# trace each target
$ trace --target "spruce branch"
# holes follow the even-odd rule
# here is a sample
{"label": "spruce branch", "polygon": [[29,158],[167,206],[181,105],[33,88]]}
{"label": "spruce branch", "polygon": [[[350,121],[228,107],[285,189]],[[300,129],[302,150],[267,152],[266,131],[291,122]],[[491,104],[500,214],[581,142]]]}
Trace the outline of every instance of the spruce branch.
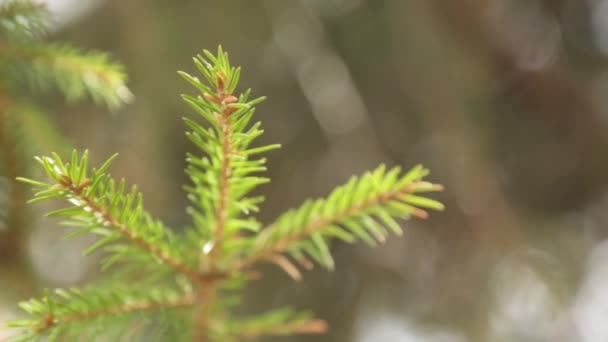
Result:
{"label": "spruce branch", "polygon": [[[183,95],[183,99],[198,113],[198,120],[183,118],[190,130],[186,136],[200,149],[201,155],[188,153],[186,172],[192,183],[184,187],[193,206],[187,210],[194,224],[179,237],[143,210],[141,194],[134,188],[128,193],[124,180],[116,183],[106,172],[114,156],[98,168],[89,172],[87,151],[81,157],[74,150],[70,162],[64,162],[58,155],[36,158],[53,181],[49,183],[19,178],[40,190],[30,202],[59,198],[70,202],[72,206],[51,212],[50,216],[68,217],[66,224],[78,229],[69,236],[91,232],[101,238],[85,251],[105,250],[108,254],[102,262],[102,267],[117,266],[124,270],[133,267],[151,270],[152,275],[132,286],[126,286],[109,300],[100,293],[70,295],[67,301],[56,301],[49,296],[25,303],[24,308],[34,319],[12,323],[25,329],[24,341],[34,340],[45,334],[51,340],[100,327],[91,321],[112,321],[136,312],[152,312],[165,313],[167,308],[190,307],[189,315],[175,320],[190,326],[182,326],[175,334],[193,341],[222,341],[296,334],[319,334],[327,331],[327,324],[307,313],[284,308],[242,319],[231,317],[232,307],[240,303],[243,289],[256,273],[251,268],[259,261],[273,262],[297,280],[302,276],[293,259],[306,269],[313,266],[311,259],[331,270],[334,265],[330,252],[330,243],[337,238],[349,243],[362,241],[372,245],[385,240],[390,231],[403,233],[397,219],[427,218],[426,209],[443,210],[443,204],[419,194],[442,190],[442,186],[424,181],[430,171],[419,165],[404,173],[398,166],[389,170],[381,166],[336,188],[327,198],[306,201],[301,207],[286,212],[265,228],[253,216],[264,197],[251,195],[252,191],[270,179],[256,175],[266,170],[265,161],[259,154],[278,148],[277,144],[258,147],[251,144],[263,133],[260,122],[251,124],[256,105],[265,98],[249,99],[251,91],[235,94],[241,69],[231,66],[226,53],[220,48],[216,56],[207,51],[193,59],[204,81],[183,72],[179,74],[200,91],[197,97]],[[177,283],[180,279],[187,289],[176,296],[165,282]],[[162,295],[152,298],[138,296],[157,284]],[[58,316],[56,307],[68,308]],[[128,278],[116,272],[118,280]]]}
{"label": "spruce branch", "polygon": [[[230,192],[230,186],[229,182],[232,174],[232,167],[230,157],[234,153],[232,145],[232,129],[230,120],[227,119],[233,110],[227,106],[236,99],[232,94],[225,92],[225,85],[226,81],[221,73],[218,78],[216,92],[215,96],[207,95],[210,99],[219,105],[220,112],[217,116],[220,132],[221,130],[220,144],[222,147],[221,164],[219,172],[219,196],[215,214],[216,225],[213,234],[213,239],[217,245],[221,245],[224,238],[224,232],[228,216],[228,204]],[[211,256],[221,257],[220,248],[213,248],[211,252]],[[214,261],[211,261],[212,266]]]}
{"label": "spruce branch", "polygon": [[37,37],[45,34],[47,30],[49,13],[45,5],[34,1],[26,0],[5,0],[0,6],[0,37],[11,39],[25,39]]}
{"label": "spruce branch", "polygon": [[216,300],[217,292],[217,284],[213,282],[201,288],[197,300],[198,307],[195,313],[192,325],[193,335],[193,341],[208,342],[210,335],[210,324],[213,308],[213,304]]}
{"label": "spruce branch", "polygon": [[[191,106],[210,127],[205,128],[194,120],[184,118],[185,122],[193,130],[187,133],[188,138],[206,154],[201,157],[189,153],[187,160],[188,164],[187,172],[193,185],[185,187],[189,198],[195,205],[187,210],[193,218],[199,236],[192,241],[200,252],[200,270],[205,271],[225,268],[227,263],[239,255],[240,244],[245,233],[259,230],[261,223],[248,215],[259,210],[257,205],[264,200],[261,196],[248,197],[249,193],[258,186],[268,182],[268,178],[251,175],[267,170],[264,165],[267,160],[251,158],[257,154],[279,148],[279,144],[250,148],[251,143],[263,133],[260,122],[249,125],[257,104],[264,100],[264,96],[249,101],[250,89],[238,96],[234,94],[240,75],[240,68],[231,67],[227,54],[219,47],[217,57],[207,51],[193,60],[195,64],[204,77],[205,82],[184,72],[178,73],[201,92],[197,97],[182,95],[183,99]],[[202,240],[205,245],[198,245]]]}
{"label": "spruce branch", "polygon": [[120,316],[132,314],[148,313],[153,314],[158,311],[192,307],[195,301],[192,289],[182,282],[182,286],[177,288],[165,287],[158,287],[134,290],[122,285],[108,285],[101,288],[88,287],[83,289],[57,289],[40,299],[34,299],[20,303],[20,307],[31,316],[31,319],[12,321],[8,326],[19,328],[28,328],[32,335],[48,334],[50,341],[66,338],[70,335],[75,335],[75,325],[85,325],[92,321],[104,325],[110,324]]}
{"label": "spruce branch", "polygon": [[35,89],[46,90],[56,86],[66,97],[68,101],[77,101],[89,96],[95,103],[104,104],[113,110],[132,100],[133,95],[126,86],[126,76],[121,65],[116,64],[111,62],[109,56],[105,53],[93,51],[83,52],[66,44],[56,43],[29,42],[15,42],[6,46],[0,46],[0,59],[5,61],[1,65],[5,72],[19,72],[15,79],[24,79]]}
{"label": "spruce branch", "polygon": [[426,218],[429,214],[422,208],[443,210],[443,205],[436,201],[413,194],[422,192],[441,191],[444,187],[421,180],[430,172],[419,165],[402,176],[399,166],[387,171],[383,165],[374,170],[365,174],[360,178],[354,177],[346,184],[335,189],[326,199],[308,200],[300,208],[289,211],[281,216],[258,236],[252,252],[240,263],[239,268],[244,268],[262,260],[270,261],[278,265],[295,279],[300,277],[295,266],[279,254],[286,252],[304,265],[308,264],[306,255],[328,268],[332,269],[334,265],[327,242],[334,238],[350,243],[360,240],[375,246],[375,241],[384,242],[389,231],[401,235],[402,231],[395,218],[407,219],[411,216]]}
{"label": "spruce branch", "polygon": [[[242,241],[242,233],[246,230],[257,230],[260,224],[254,219],[244,217],[259,210],[257,206],[264,197],[246,197],[254,188],[270,180],[249,174],[264,171],[265,159],[249,160],[250,156],[280,147],[277,145],[249,148],[254,139],[263,133],[258,122],[249,128],[249,123],[254,112],[254,106],[265,99],[259,98],[249,101],[250,90],[236,97],[234,93],[240,74],[240,68],[231,67],[227,53],[220,47],[216,56],[206,51],[194,59],[195,64],[204,77],[206,83],[184,72],[180,72],[181,76],[197,88],[201,93],[197,98],[185,95],[184,99],[211,127],[205,128],[193,120],[184,119],[193,131],[187,133],[188,138],[207,154],[203,158],[189,154],[187,160],[189,164],[187,172],[195,186],[186,188],[195,207],[189,209],[202,239],[194,239],[195,244],[204,241],[199,258],[199,269],[204,272],[213,271],[223,271],[230,268],[230,261],[239,255],[237,245]],[[199,299],[202,304],[193,324],[196,337],[203,341],[207,340],[209,320],[213,303],[217,294],[216,283],[210,283],[204,288]]]}
{"label": "spruce branch", "polygon": [[22,175],[32,175],[36,173],[31,156],[41,151],[53,149],[60,150],[64,148],[65,144],[52,123],[42,110],[31,104],[18,99],[12,98],[2,89],[0,93],[0,267],[4,276],[10,278],[9,282],[26,293],[35,294],[35,281],[36,277],[29,261],[29,254],[27,250],[28,234],[32,226],[31,217],[33,210],[25,205],[28,194],[26,185],[16,182],[15,178]]}
{"label": "spruce branch", "polygon": [[[168,267],[197,281],[201,279],[199,273],[184,262],[171,230],[143,210],[143,198],[135,186],[126,194],[124,179],[117,183],[105,172],[117,155],[112,156],[99,169],[87,170],[88,154],[86,150],[80,159],[74,150],[70,163],[64,163],[56,153],[51,157],[39,157],[35,158],[54,181],[54,185],[23,178],[18,179],[41,189],[34,196],[30,203],[56,198],[67,200],[72,206],[48,213],[47,216],[67,217],[70,219],[63,224],[79,228],[69,237],[88,232],[98,235],[103,238],[86,249],[85,255],[102,248],[111,253],[102,262],[104,269],[122,260],[133,260],[137,254],[144,260],[149,256]],[[91,178],[86,177],[90,172]],[[123,239],[130,243],[124,243]]]}
{"label": "spruce branch", "polygon": [[[44,91],[56,86],[70,101],[89,96],[99,103],[104,103],[113,110],[126,102],[132,97],[125,85],[126,79],[121,66],[110,62],[105,54],[97,52],[82,52],[65,44],[51,43],[42,41],[47,32],[47,28],[50,21],[50,13],[44,4],[33,0],[0,0],[0,74],[2,74],[0,89],[0,177],[9,179],[1,195],[7,198],[0,211],[5,213],[0,219],[3,226],[11,229],[3,233],[0,242],[0,254],[7,255],[1,259],[10,265],[22,265],[23,270],[28,268],[21,241],[26,241],[28,221],[24,211],[24,196],[23,185],[14,182],[16,176],[32,176],[31,155],[50,150],[61,151],[66,147],[59,133],[45,114],[33,105],[31,94],[27,94],[26,84]],[[12,259],[21,259],[13,263]]]}

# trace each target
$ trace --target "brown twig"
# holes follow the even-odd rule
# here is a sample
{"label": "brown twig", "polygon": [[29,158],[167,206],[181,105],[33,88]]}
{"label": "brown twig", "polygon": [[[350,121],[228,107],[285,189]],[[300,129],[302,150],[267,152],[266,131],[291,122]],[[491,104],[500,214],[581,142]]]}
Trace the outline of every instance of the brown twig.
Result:
{"label": "brown twig", "polygon": [[[219,199],[215,214],[216,220],[216,224],[214,230],[214,238],[215,248],[212,249],[210,256],[212,260],[216,260],[221,258],[221,246],[224,238],[224,234],[228,213],[229,181],[231,173],[231,167],[230,154],[232,153],[231,148],[231,141],[230,134],[231,129],[227,119],[224,113],[217,115],[222,132],[221,140],[223,157],[220,173],[219,186]],[[212,266],[215,262],[211,261]]]}
{"label": "brown twig", "polygon": [[[221,253],[222,243],[225,237],[225,229],[228,217],[228,202],[230,194],[230,178],[232,174],[230,157],[233,153],[231,136],[232,132],[229,116],[236,110],[227,105],[236,102],[237,98],[231,94],[225,93],[225,79],[223,75],[219,75],[217,83],[216,94],[203,94],[208,100],[219,104],[220,108],[220,113],[215,115],[220,127],[221,133],[220,142],[222,146],[222,152],[223,158],[220,168],[219,191],[219,197],[215,213],[216,223],[213,232],[213,241],[214,245],[208,255],[201,255],[201,268],[205,271],[218,272],[218,263],[221,259]],[[209,325],[211,309],[217,293],[217,282],[213,280],[206,283],[201,289],[198,299],[201,307],[195,315],[194,323],[193,336],[195,341],[208,341],[209,337]]]}
{"label": "brown twig", "polygon": [[228,204],[230,188],[229,180],[232,174],[232,170],[230,156],[235,153],[232,148],[232,140],[231,138],[232,130],[229,117],[235,109],[227,106],[239,100],[231,94],[225,92],[225,76],[218,76],[216,92],[215,94],[204,93],[203,95],[206,99],[219,105],[220,109],[220,113],[213,113],[218,122],[221,132],[220,141],[223,156],[219,172],[219,197],[215,212],[216,223],[213,232],[213,247],[209,253],[209,260],[206,255],[201,255],[201,269],[212,269],[216,267],[217,262],[221,257],[221,248],[224,237],[225,228],[228,217]]}
{"label": "brown twig", "polygon": [[201,287],[197,299],[197,308],[193,324],[193,341],[200,342],[207,342],[209,339],[209,327],[212,305],[215,299],[217,291],[217,283],[213,281]]}

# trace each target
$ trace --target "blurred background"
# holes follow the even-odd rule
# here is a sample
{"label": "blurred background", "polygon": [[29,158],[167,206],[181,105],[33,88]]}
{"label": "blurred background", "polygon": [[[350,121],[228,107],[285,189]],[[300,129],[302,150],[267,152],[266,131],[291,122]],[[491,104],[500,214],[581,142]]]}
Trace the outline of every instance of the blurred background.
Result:
{"label": "blurred background", "polygon": [[[447,211],[433,214],[429,220],[403,222],[406,234],[372,250],[362,245],[334,245],[337,267],[333,274],[316,269],[297,284],[272,266],[265,270],[265,278],[248,289],[247,312],[287,304],[310,309],[329,322],[332,330],[323,337],[293,337],[283,341],[331,341],[528,342],[608,342],[608,54],[608,0],[300,0],[198,1],[46,0],[56,17],[55,37],[82,47],[107,51],[125,65],[136,101],[115,114],[86,104],[71,106],[51,97],[47,98],[60,128],[76,148],[90,148],[97,162],[117,150],[121,155],[111,172],[141,186],[150,211],[178,229],[189,222],[182,185],[186,183],[184,153],[195,150],[185,137],[181,116],[190,113],[178,95],[193,90],[177,76],[176,70],[195,72],[190,58],[204,48],[213,50],[221,43],[244,72],[241,84],[269,98],[257,111],[266,128],[265,142],[281,142],[284,148],[269,155],[271,183],[263,188],[266,198],[261,217],[265,223],[309,196],[321,196],[350,176],[383,163],[408,167],[421,162],[433,170],[430,180],[444,184],[448,190],[436,197],[447,205]],[[42,287],[79,285],[96,274],[96,260],[81,258],[82,243],[62,240],[52,221],[41,219],[27,239],[33,274],[0,278],[0,322],[17,316],[16,302],[37,293]]]}

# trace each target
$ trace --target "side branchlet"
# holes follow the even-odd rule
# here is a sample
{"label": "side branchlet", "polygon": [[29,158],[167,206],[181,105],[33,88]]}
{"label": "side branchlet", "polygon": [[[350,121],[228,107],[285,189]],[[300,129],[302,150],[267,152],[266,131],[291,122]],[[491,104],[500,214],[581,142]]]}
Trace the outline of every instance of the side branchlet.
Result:
{"label": "side branchlet", "polygon": [[52,23],[51,14],[43,2],[35,0],[2,0],[0,4],[0,111],[0,265],[4,272],[19,274],[10,282],[19,287],[27,287],[32,281],[27,260],[26,243],[31,221],[31,214],[24,204],[27,194],[25,186],[14,181],[16,177],[37,175],[37,169],[31,158],[33,154],[68,150],[66,143],[48,115],[36,105],[35,95],[41,91],[56,90],[70,102],[87,98],[112,110],[118,109],[133,97],[126,85],[126,76],[121,65],[113,63],[106,53],[81,50],[64,43],[49,42],[46,38]]}

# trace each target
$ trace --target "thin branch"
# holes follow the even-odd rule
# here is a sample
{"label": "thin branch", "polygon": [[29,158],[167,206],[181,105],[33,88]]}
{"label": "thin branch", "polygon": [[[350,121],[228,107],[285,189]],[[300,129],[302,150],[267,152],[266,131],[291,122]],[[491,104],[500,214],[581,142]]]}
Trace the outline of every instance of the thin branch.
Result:
{"label": "thin branch", "polygon": [[95,60],[96,56],[90,55],[76,54],[74,50],[66,48],[68,46],[56,45],[24,45],[12,44],[4,49],[3,53],[11,53],[16,55],[31,62],[43,63],[50,68],[54,68],[61,69],[76,75],[92,74],[96,78],[109,85],[114,87],[122,84],[120,72],[114,68],[110,68],[100,57]]}
{"label": "thin branch", "polygon": [[212,250],[210,256],[210,261],[211,267],[215,267],[215,261],[221,257],[221,248],[224,237],[224,233],[228,217],[228,204],[230,189],[229,181],[232,174],[231,156],[234,152],[232,148],[232,130],[229,117],[235,109],[227,107],[227,105],[237,100],[232,94],[225,93],[225,79],[221,74],[218,78],[218,83],[215,95],[204,94],[206,98],[220,105],[220,114],[215,114],[221,130],[222,160],[220,169],[219,190],[219,198],[215,213],[216,223],[213,233],[213,239],[215,246]]}
{"label": "thin branch", "polygon": [[[229,116],[235,110],[227,105],[236,101],[236,98],[230,94],[225,93],[225,79],[221,74],[218,78],[218,83],[215,95],[207,94],[203,94],[206,98],[220,105],[220,114],[214,114],[221,128],[221,137],[222,153],[223,157],[220,169],[219,190],[219,198],[215,213],[216,220],[216,224],[213,231],[213,239],[214,247],[211,251],[208,260],[205,260],[204,255],[201,256],[201,267],[207,263],[208,269],[212,272],[217,272],[217,263],[221,256],[221,249],[223,244],[225,228],[228,220],[228,203],[230,192],[230,177],[232,174],[230,157],[233,154],[231,136],[232,132]],[[207,341],[209,337],[208,331],[211,308],[217,292],[217,285],[215,280],[209,282],[201,290],[198,300],[201,304],[193,322],[194,328],[193,336],[195,341]]]}
{"label": "thin branch", "polygon": [[193,306],[195,303],[195,295],[189,294],[182,297],[164,302],[149,302],[135,303],[116,306],[69,315],[61,316],[59,317],[51,315],[44,317],[44,319],[36,329],[39,333],[58,325],[74,323],[103,317],[127,314],[135,312],[149,311]]}
{"label": "thin branch", "polygon": [[300,281],[302,278],[301,272],[298,269],[288,258],[282,255],[278,254],[276,255],[272,255],[264,259],[273,263],[282,269],[286,273],[295,281]]}
{"label": "thin branch", "polygon": [[126,76],[123,71],[122,66],[112,63],[108,55],[100,52],[84,52],[63,44],[29,42],[25,44],[0,44],[0,55],[15,59],[18,63],[27,63],[29,71],[26,75],[34,85],[40,86],[44,89],[51,85],[56,85],[65,95],[68,100],[76,100],[81,99],[88,95],[96,102],[103,102],[111,109],[117,109],[120,105],[132,101],[133,95],[125,84]]}
{"label": "thin branch", "polygon": [[202,342],[207,342],[209,339],[209,325],[211,313],[211,306],[217,294],[217,282],[211,282],[206,286],[201,288],[196,300],[197,308],[193,322],[193,341]]}
{"label": "thin branch", "polygon": [[[161,262],[178,272],[184,274],[196,283],[206,282],[211,274],[202,274],[187,265],[182,261],[164,251],[156,245],[149,243],[142,238],[136,235],[133,230],[113,216],[100,206],[97,203],[93,198],[82,195],[88,182],[84,182],[85,186],[78,186],[73,183],[71,179],[65,177],[60,184],[78,199],[84,202],[96,215],[100,217],[118,232],[137,246],[158,258]],[[219,276],[214,274],[211,279]]]}
{"label": "thin branch", "polygon": [[[236,268],[241,269],[247,268],[259,261],[264,260],[273,261],[277,255],[287,250],[289,246],[296,242],[304,239],[322,230],[329,225],[359,214],[377,205],[385,204],[411,192],[415,188],[417,183],[412,183],[399,190],[379,194],[375,197],[371,198],[364,202],[337,213],[330,217],[322,217],[313,221],[305,227],[292,234],[286,236],[275,242],[272,246],[255,251],[246,258],[241,261]],[[412,210],[413,215],[424,219],[428,217],[428,213],[424,210],[413,207]],[[273,230],[273,226],[268,226],[265,231]]]}
{"label": "thin branch", "polygon": [[229,184],[229,180],[231,173],[231,169],[230,154],[232,153],[231,148],[230,130],[231,130],[229,123],[222,112],[222,115],[218,115],[222,134],[221,138],[223,158],[220,171],[219,188],[219,199],[215,214],[216,220],[216,225],[214,231],[214,239],[215,247],[211,252],[212,259],[219,259],[221,256],[221,249],[228,213]]}

